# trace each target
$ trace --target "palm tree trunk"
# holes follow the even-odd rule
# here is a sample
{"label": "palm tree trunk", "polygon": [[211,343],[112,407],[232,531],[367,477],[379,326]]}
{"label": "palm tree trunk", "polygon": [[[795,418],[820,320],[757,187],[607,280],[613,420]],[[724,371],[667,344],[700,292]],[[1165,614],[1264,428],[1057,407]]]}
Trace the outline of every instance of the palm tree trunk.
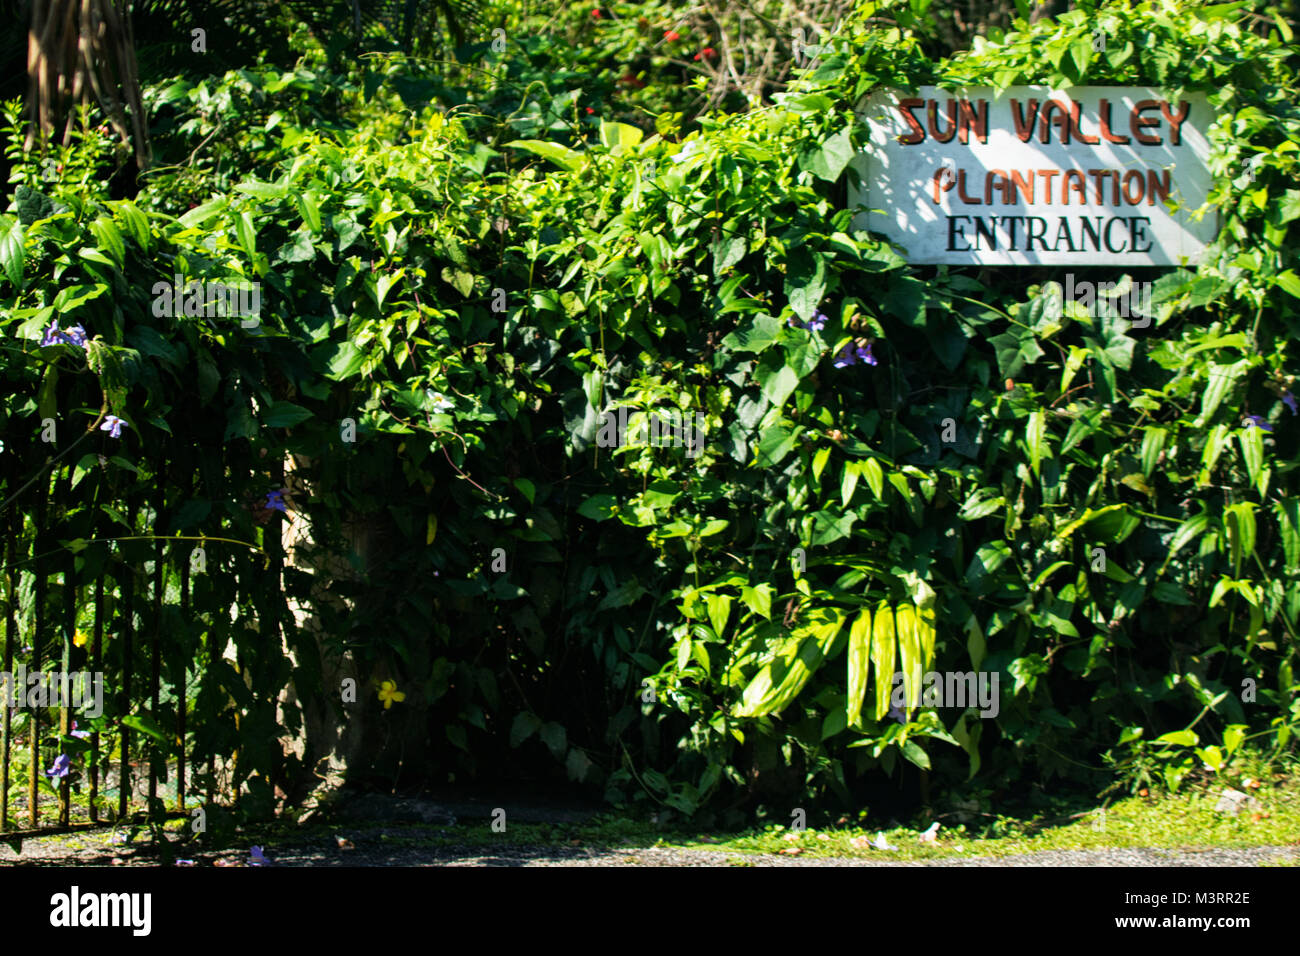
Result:
{"label": "palm tree trunk", "polygon": [[134,151],[137,167],[147,169],[151,158],[135,54],[134,36],[124,0],[33,0],[28,41],[28,115],[30,123],[26,144],[28,150],[52,139],[61,125],[63,143],[69,143],[75,124],[77,107],[92,103],[100,108],[123,143]]}

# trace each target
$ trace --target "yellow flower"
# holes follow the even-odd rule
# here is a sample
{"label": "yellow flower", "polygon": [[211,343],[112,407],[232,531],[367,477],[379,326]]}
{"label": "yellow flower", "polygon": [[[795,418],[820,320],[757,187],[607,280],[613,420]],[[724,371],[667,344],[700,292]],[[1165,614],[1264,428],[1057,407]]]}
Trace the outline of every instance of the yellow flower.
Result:
{"label": "yellow flower", "polygon": [[74,634],[73,641],[74,645],[78,647],[83,647],[89,642],[90,636],[80,629],[76,629]]}
{"label": "yellow flower", "polygon": [[405,693],[396,690],[395,682],[391,681],[383,681],[378,693],[379,697],[384,703],[384,708],[389,709],[394,701],[399,702],[405,701]]}

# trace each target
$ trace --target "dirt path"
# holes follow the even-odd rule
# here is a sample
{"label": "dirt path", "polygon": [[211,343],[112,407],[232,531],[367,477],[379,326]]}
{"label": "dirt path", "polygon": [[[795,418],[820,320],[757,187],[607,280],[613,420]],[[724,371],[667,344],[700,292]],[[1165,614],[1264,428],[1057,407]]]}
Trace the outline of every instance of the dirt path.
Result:
{"label": "dirt path", "polygon": [[[654,846],[622,847],[544,846],[503,843],[498,847],[449,843],[419,845],[404,829],[370,831],[345,837],[350,846],[340,846],[335,832],[346,834],[346,828],[331,827],[328,832],[298,836],[289,844],[265,847],[265,856],[274,866],[515,866],[565,867],[580,866],[764,866],[769,867],[1008,866],[1089,867],[1097,866],[1172,867],[1191,866],[1254,866],[1279,863],[1300,864],[1300,846],[1229,848],[1050,850],[999,858],[978,856],[900,862],[884,852],[863,857],[815,857],[805,855],[751,854],[732,851]],[[0,865],[71,866],[152,866],[161,863],[157,850],[147,845],[113,844],[111,831],[101,830],[95,832],[33,838],[23,841],[21,855],[0,844]],[[181,866],[248,866],[248,849],[217,852],[193,852]],[[454,837],[454,830],[447,830],[442,838]]]}

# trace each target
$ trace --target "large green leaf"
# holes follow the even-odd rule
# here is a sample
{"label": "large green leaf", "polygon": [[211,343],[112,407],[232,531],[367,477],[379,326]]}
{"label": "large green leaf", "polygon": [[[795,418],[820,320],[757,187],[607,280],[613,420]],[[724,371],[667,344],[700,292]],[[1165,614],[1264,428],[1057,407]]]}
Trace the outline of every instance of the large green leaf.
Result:
{"label": "large green leaf", "polygon": [[792,256],[784,285],[784,291],[791,307],[797,316],[804,321],[810,320],[824,297],[827,283],[825,258],[801,245]]}
{"label": "large green leaf", "polygon": [[526,150],[542,157],[569,171],[575,171],[583,165],[583,154],[575,151],[556,143],[540,140],[523,139],[513,141],[504,145]]}
{"label": "large green leaf", "polygon": [[[600,138],[602,145],[615,150],[619,147],[634,147],[641,142],[644,134],[640,128],[625,123],[602,121],[600,127]],[[517,142],[510,145],[518,145]]]}
{"label": "large green leaf", "polygon": [[1277,502],[1275,506],[1279,522],[1287,574],[1295,575],[1300,568],[1300,498],[1289,498]]}
{"label": "large green leaf", "polygon": [[869,609],[863,606],[850,629],[848,653],[848,678],[846,708],[848,724],[854,725],[859,721],[868,685],[871,645],[871,615]]}
{"label": "large green leaf", "polygon": [[781,332],[781,322],[771,315],[758,315],[727,335],[722,344],[733,352],[750,352],[761,353],[779,339]]}
{"label": "large green leaf", "polygon": [[[810,622],[794,631],[786,646],[787,653],[783,653],[763,668],[746,689],[742,697],[741,707],[735,714],[740,717],[755,717],[781,713],[794,700],[824,659],[826,653],[844,621],[844,611],[833,608],[806,613]],[[787,654],[790,647],[795,649],[793,655]]]}
{"label": "large green leaf", "polygon": [[878,607],[874,615],[872,639],[870,653],[873,667],[876,677],[876,720],[884,718],[889,712],[896,658],[894,614],[888,602],[884,600]]}
{"label": "large green leaf", "polygon": [[811,151],[803,163],[803,167],[819,178],[831,182],[836,181],[853,158],[854,153],[848,126],[829,136],[815,150]]}
{"label": "large green leaf", "polygon": [[301,423],[312,417],[312,412],[294,403],[286,401],[281,401],[275,403],[262,417],[263,424],[269,427],[287,428]]}
{"label": "large green leaf", "polygon": [[901,657],[901,667],[904,677],[904,687],[906,703],[906,711],[910,714],[914,706],[921,702],[921,690],[924,672],[921,643],[915,610],[910,604],[902,603],[895,610],[895,626]]}
{"label": "large green leaf", "polygon": [[24,235],[21,221],[7,215],[0,215],[0,267],[13,285],[21,289],[24,266]]}

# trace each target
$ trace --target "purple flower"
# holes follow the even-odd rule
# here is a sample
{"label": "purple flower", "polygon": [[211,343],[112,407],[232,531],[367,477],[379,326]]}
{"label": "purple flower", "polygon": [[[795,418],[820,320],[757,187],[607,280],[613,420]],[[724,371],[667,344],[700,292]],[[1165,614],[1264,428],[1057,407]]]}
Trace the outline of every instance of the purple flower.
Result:
{"label": "purple flower", "polygon": [[45,331],[41,346],[48,346],[58,344],[69,344],[85,348],[86,336],[84,328],[79,324],[65,331],[58,330],[58,320],[53,320],[50,325]]}
{"label": "purple flower", "polygon": [[867,365],[875,366],[879,364],[872,352],[872,348],[869,343],[865,349],[860,347],[857,350],[857,356],[860,361]]}
{"label": "purple flower", "polygon": [[250,850],[250,865],[255,866],[264,866],[270,864],[263,853],[263,848],[260,846],[253,846]]}
{"label": "purple flower", "polygon": [[91,736],[91,731],[80,731],[77,729],[78,725],[76,721],[73,721],[70,735],[79,739],[83,739]]}
{"label": "purple flower", "polygon": [[45,773],[49,776],[54,777],[63,778],[67,777],[70,769],[71,758],[66,754],[60,754],[55,760],[52,768]]}
{"label": "purple flower", "polygon": [[265,506],[266,509],[287,513],[285,504],[282,499],[283,489],[270,492],[267,495]]}
{"label": "purple flower", "polygon": [[122,425],[127,424],[121,419],[116,416],[108,415],[100,427],[100,431],[109,431],[112,438],[120,438]]}
{"label": "purple flower", "polygon": [[1266,421],[1262,416],[1256,415],[1248,415],[1246,418],[1247,423],[1244,427],[1248,428],[1253,427],[1257,427],[1268,432],[1272,432],[1273,428]]}
{"label": "purple flower", "polygon": [[1300,408],[1298,408],[1297,401],[1290,391],[1287,391],[1282,397],[1283,402],[1293,415],[1300,414]]}
{"label": "purple flower", "polygon": [[811,319],[807,322],[801,322],[795,316],[791,316],[787,321],[788,326],[802,328],[810,331],[819,332],[823,330],[828,320],[826,315],[816,311]]}
{"label": "purple flower", "polygon": [[892,705],[891,706],[887,716],[898,721],[901,724],[907,724],[907,717],[905,712],[896,706]]}
{"label": "purple flower", "polygon": [[856,364],[858,359],[854,352],[854,348],[852,344],[848,344],[836,357],[833,364],[835,368],[844,368]]}

